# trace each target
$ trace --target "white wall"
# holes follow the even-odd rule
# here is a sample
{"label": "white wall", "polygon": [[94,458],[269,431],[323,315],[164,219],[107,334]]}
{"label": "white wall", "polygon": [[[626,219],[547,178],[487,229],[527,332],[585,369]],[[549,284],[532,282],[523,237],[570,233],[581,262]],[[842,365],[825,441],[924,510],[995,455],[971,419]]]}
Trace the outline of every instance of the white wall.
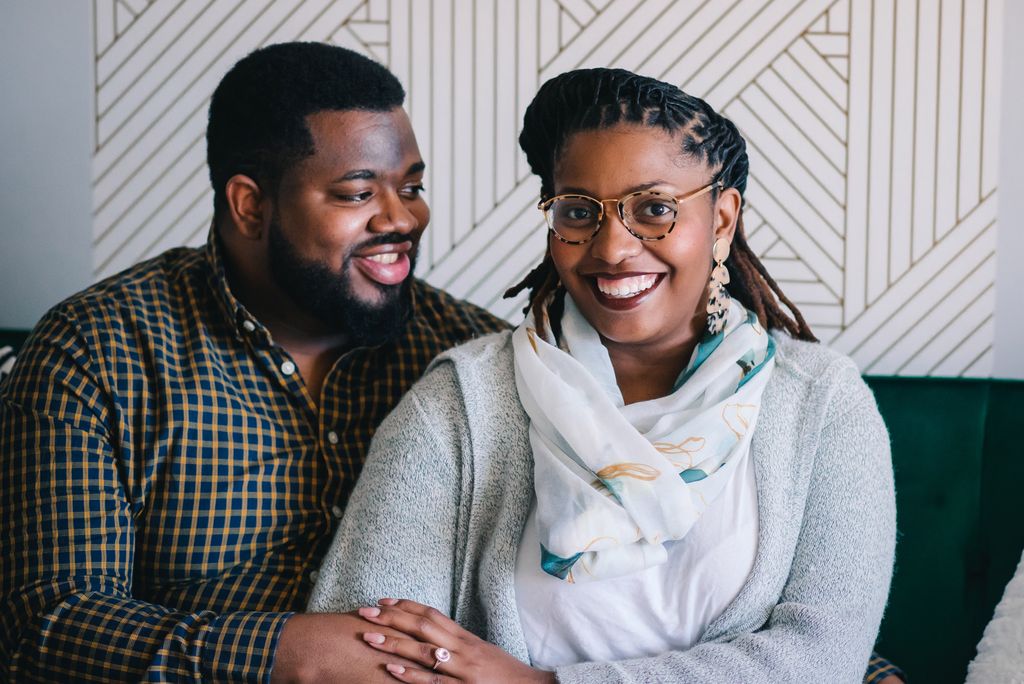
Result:
{"label": "white wall", "polygon": [[3,0],[0,4],[0,328],[30,328],[49,306],[87,285],[93,278],[91,249],[92,191],[90,180],[93,115],[91,5],[83,0]]}
{"label": "white wall", "polygon": [[1000,181],[1001,187],[999,217],[1000,224],[997,269],[997,311],[995,333],[995,355],[992,373],[993,377],[1024,378],[1024,124],[1024,75],[1019,67],[1024,63],[1024,42],[1020,38],[1020,32],[1024,25],[1024,3],[1017,0],[1007,0],[1004,21],[1004,83],[1001,128],[1002,156],[1000,167]]}
{"label": "white wall", "polygon": [[[852,355],[868,373],[1024,376],[1024,328],[1018,294],[1024,291],[1024,232],[1019,219],[1024,201],[1024,138],[1016,123],[1024,119],[1024,80],[1012,69],[1024,56],[1013,27],[1024,26],[1024,2],[993,0],[896,3],[888,0],[763,0],[735,8],[727,3],[522,0],[323,0],[190,3],[93,0],[94,28],[78,3],[20,1],[3,5],[0,75],[32,85],[31,100],[4,104],[2,234],[15,245],[0,263],[0,326],[26,325],[49,304],[86,281],[82,260],[91,260],[92,277],[101,277],[174,244],[201,242],[210,216],[202,136],[207,96],[229,64],[260,44],[301,38],[334,42],[361,50],[389,65],[407,85],[413,122],[429,165],[433,222],[420,263],[422,276],[512,318],[519,305],[496,296],[536,260],[544,240],[534,205],[537,189],[514,143],[522,111],[539,83],[554,73],[581,65],[611,64],[657,75],[702,95],[737,121],[752,147],[751,241],[824,339]],[[26,136],[6,121],[46,119],[46,93],[76,94],[59,109],[63,127],[43,126]],[[67,176],[56,198],[45,181],[58,165],[43,163],[31,175],[6,160],[31,158],[44,144]],[[918,207],[909,236],[906,194],[934,197],[934,216]],[[60,50],[32,60],[18,54],[59,34]],[[803,113],[776,95],[788,88],[809,101]],[[794,117],[761,125],[760,115],[774,107]],[[917,169],[939,169],[907,180],[907,154],[918,157]],[[651,43],[646,20],[661,13],[659,44]],[[8,190],[9,167],[35,183]],[[907,146],[908,138],[943,140],[929,160],[928,145]],[[58,30],[46,17],[57,3],[63,8]],[[937,107],[910,109],[911,92]],[[91,184],[80,154],[93,148]],[[82,209],[82,193],[91,196],[92,223]],[[82,120],[82,94],[89,98],[87,120]],[[48,90],[55,77],[71,82]]]}

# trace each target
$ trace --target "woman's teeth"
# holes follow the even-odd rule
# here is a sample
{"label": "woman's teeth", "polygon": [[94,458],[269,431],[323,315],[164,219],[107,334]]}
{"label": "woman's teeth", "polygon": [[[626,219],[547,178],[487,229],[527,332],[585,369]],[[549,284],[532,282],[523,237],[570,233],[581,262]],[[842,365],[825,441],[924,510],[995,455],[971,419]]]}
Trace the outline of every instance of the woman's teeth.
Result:
{"label": "woman's teeth", "polygon": [[366,257],[367,259],[383,264],[391,264],[396,263],[399,257],[399,253],[385,253],[383,254],[379,254]]}
{"label": "woman's teeth", "polygon": [[641,292],[651,288],[657,280],[657,276],[653,274],[643,275],[616,279],[596,278],[598,290],[603,294],[607,296],[619,298],[625,298],[635,296]]}

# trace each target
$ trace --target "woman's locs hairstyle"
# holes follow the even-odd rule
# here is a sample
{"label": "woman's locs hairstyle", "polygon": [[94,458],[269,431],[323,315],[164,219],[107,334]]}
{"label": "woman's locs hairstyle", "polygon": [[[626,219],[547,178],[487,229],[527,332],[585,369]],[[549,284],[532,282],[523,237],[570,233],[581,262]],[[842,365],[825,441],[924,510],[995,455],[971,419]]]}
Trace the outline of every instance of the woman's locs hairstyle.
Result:
{"label": "woman's locs hairstyle", "polygon": [[[542,200],[553,196],[555,164],[568,138],[576,132],[611,127],[620,123],[631,123],[660,128],[673,134],[682,133],[683,154],[706,165],[713,175],[710,182],[720,182],[723,188],[736,188],[742,197],[747,183],[748,163],[745,141],[731,121],[720,115],[701,99],[687,94],[671,84],[620,69],[597,68],[571,71],[552,78],[543,84],[526,111],[519,141],[533,172],[540,178]],[[730,274],[729,293],[755,314],[765,329],[781,329],[798,339],[817,341],[798,308],[786,297],[747,243],[740,213],[726,266]],[[552,298],[549,310],[553,332],[557,335],[564,296],[550,254],[546,252],[542,262],[519,283],[504,293],[507,299],[528,288],[529,301],[525,311],[533,311],[540,331],[545,327],[545,304]],[[779,306],[780,300],[790,310],[792,317]],[[712,199],[717,199],[718,190],[713,190]]]}

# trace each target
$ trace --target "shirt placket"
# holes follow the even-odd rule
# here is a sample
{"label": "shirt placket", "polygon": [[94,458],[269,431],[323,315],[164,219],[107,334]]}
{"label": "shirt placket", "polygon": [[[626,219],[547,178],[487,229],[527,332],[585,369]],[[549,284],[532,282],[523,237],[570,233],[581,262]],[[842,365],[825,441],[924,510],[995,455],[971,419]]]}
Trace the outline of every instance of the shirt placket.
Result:
{"label": "shirt placket", "polygon": [[362,412],[358,408],[361,403],[369,400],[366,393],[368,376],[373,372],[370,349],[361,348],[347,352],[338,359],[324,384],[323,403],[320,419],[320,429],[327,443],[325,450],[330,476],[323,493],[325,504],[330,510],[343,508],[342,496],[347,480],[352,475],[353,439],[362,427],[358,423]]}
{"label": "shirt placket", "polygon": [[[337,479],[333,455],[342,443],[340,431],[323,426],[331,423],[329,416],[333,411],[323,404],[318,408],[312,398],[297,366],[288,353],[281,347],[273,344],[266,329],[248,318],[244,318],[240,325],[248,337],[253,352],[266,373],[274,377],[295,408],[302,416],[310,434],[315,437],[316,447],[315,452],[318,462],[315,470],[325,474],[323,481],[309,483],[321,514],[318,524],[317,534],[319,542],[315,551],[307,556],[302,581],[310,586],[317,581],[319,564],[343,511],[337,504],[338,499],[331,500],[330,493],[340,487],[331,484]],[[322,391],[322,396],[330,394]]]}

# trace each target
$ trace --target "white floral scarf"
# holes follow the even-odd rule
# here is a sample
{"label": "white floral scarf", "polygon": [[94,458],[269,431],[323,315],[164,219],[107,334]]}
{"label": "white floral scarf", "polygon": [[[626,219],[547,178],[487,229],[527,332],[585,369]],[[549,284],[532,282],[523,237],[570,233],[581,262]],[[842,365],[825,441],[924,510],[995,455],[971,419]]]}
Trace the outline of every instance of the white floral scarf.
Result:
{"label": "white floral scarf", "polygon": [[559,347],[544,341],[536,330],[532,313],[513,334],[516,381],[520,399],[530,419],[529,435],[533,452],[542,567],[547,573],[574,583],[624,575],[666,562],[665,542],[683,538],[722,489],[736,468],[730,468],[750,447],[762,395],[774,365],[774,343],[752,313],[732,299],[723,331],[699,343],[670,396],[624,406],[607,351],[598,336],[567,294]]}

